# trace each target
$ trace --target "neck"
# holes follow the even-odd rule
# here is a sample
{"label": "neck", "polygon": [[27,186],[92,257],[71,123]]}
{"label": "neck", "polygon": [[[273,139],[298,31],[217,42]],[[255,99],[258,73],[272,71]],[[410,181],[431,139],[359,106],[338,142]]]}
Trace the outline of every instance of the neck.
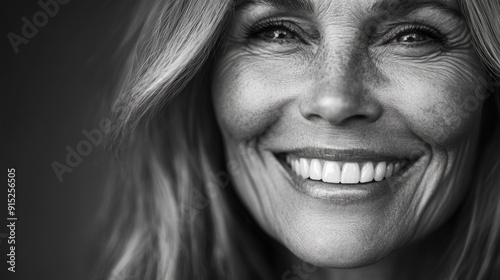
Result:
{"label": "neck", "polygon": [[312,279],[316,280],[331,279],[354,280],[366,279],[375,280],[382,280],[395,279],[394,274],[396,262],[394,257],[388,257],[371,265],[359,268],[351,269],[328,269],[324,268],[319,271],[321,272]]}

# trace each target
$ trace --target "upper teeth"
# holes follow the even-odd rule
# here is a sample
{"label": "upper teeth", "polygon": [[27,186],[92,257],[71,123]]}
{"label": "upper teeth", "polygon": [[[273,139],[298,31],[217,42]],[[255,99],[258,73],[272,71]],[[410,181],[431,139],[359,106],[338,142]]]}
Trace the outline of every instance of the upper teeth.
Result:
{"label": "upper teeth", "polygon": [[297,174],[307,179],[320,180],[330,183],[353,184],[370,182],[374,180],[379,182],[385,178],[389,178],[394,174],[398,172],[405,163],[405,161],[385,162],[387,161],[375,162],[350,162],[328,161],[320,159],[316,159],[298,158],[291,155],[287,155],[286,159],[292,170]]}

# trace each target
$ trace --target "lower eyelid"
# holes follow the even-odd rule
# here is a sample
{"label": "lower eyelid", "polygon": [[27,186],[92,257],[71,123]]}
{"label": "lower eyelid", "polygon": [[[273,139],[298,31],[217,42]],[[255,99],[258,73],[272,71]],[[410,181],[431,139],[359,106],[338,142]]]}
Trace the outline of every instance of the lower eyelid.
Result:
{"label": "lower eyelid", "polygon": [[276,58],[282,57],[286,57],[290,55],[296,55],[309,53],[313,51],[311,48],[306,46],[302,43],[292,42],[281,44],[277,42],[272,42],[261,40],[251,40],[243,46],[247,51],[255,55],[261,56],[262,55],[270,55]]}

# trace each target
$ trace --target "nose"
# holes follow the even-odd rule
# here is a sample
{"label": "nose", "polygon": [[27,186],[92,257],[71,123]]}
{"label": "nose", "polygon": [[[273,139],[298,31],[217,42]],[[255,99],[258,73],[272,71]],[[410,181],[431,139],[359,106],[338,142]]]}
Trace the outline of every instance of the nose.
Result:
{"label": "nose", "polygon": [[382,112],[382,107],[373,97],[363,83],[362,78],[358,78],[354,75],[338,75],[337,78],[333,78],[326,82],[319,82],[309,93],[303,100],[300,105],[300,110],[303,117],[309,120],[314,121],[320,119],[327,121],[332,125],[340,126],[355,122],[373,122],[379,118]]}
{"label": "nose", "polygon": [[345,125],[350,122],[359,121],[373,122],[381,115],[381,107],[373,102],[367,100],[362,96],[348,92],[321,92],[304,102],[301,108],[301,112],[304,117],[309,120],[320,118],[327,121],[333,125]]}

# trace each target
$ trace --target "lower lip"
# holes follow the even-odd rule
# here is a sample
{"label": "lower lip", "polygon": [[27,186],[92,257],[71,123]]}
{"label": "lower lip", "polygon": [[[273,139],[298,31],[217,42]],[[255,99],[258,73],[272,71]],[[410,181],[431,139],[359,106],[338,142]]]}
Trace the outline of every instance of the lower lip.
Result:
{"label": "lower lip", "polygon": [[[395,175],[389,179],[384,179],[381,181],[373,181],[368,183],[352,184],[344,184],[326,183],[321,181],[306,179],[296,174],[291,169],[287,164],[282,162],[283,165],[292,179],[294,188],[302,193],[315,198],[334,201],[340,204],[363,203],[372,201],[376,201],[394,194],[399,188],[392,187],[402,175],[402,171]],[[408,165],[405,169],[408,170]]]}

